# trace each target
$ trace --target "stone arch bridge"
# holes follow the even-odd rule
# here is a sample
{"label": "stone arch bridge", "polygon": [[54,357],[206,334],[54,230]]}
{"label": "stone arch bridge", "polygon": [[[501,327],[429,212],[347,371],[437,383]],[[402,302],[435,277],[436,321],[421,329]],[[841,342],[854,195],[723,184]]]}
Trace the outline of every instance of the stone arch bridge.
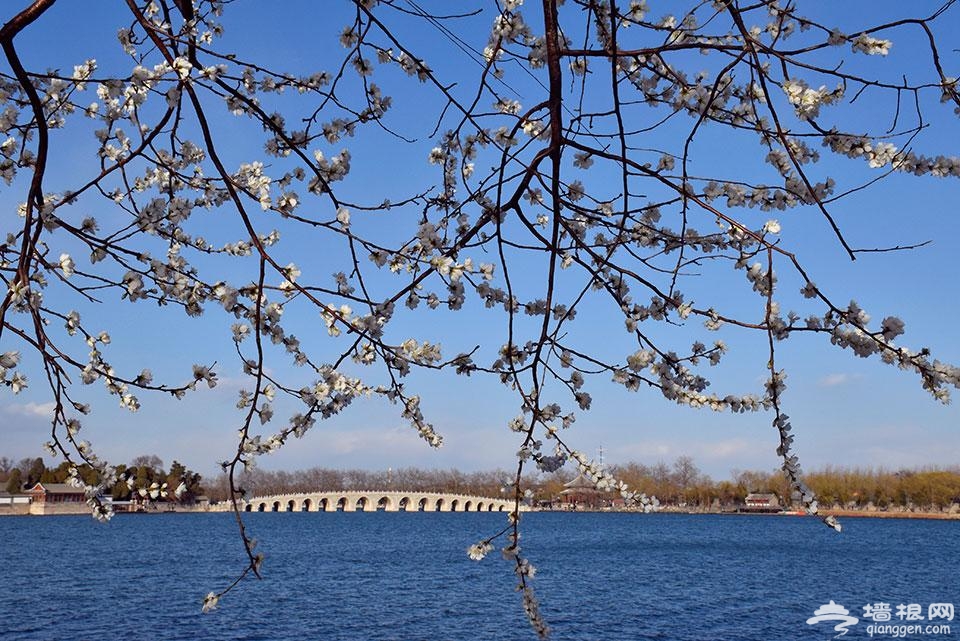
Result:
{"label": "stone arch bridge", "polygon": [[[457,494],[424,492],[384,491],[360,491],[314,492],[253,497],[243,502],[243,510],[247,512],[315,512],[354,511],[373,512],[377,511],[396,512],[508,512],[513,510],[515,504],[512,500]],[[525,510],[526,506],[521,505],[521,510]]]}

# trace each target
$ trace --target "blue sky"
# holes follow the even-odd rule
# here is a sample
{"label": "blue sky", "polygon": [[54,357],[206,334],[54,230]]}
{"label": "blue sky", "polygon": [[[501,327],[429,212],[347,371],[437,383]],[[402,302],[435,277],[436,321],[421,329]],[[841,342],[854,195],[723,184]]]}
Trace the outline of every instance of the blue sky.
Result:
{"label": "blue sky", "polygon": [[[954,326],[960,298],[954,247],[960,231],[956,210],[958,180],[894,175],[835,204],[832,211],[853,245],[866,247],[934,241],[915,251],[864,255],[851,263],[818,213],[805,208],[784,212],[736,211],[753,226],[776,217],[783,227],[782,245],[812,267],[811,276],[839,304],[854,299],[878,321],[889,314],[902,317],[907,329],[902,345],[930,348],[941,361],[960,363],[960,336]],[[218,363],[220,384],[176,402],[140,393],[141,411],[130,415],[97,388],[79,391],[96,404],[95,413],[84,421],[86,436],[104,457],[120,462],[147,452],[210,474],[232,453],[241,416],[234,406],[239,388],[249,387],[238,367],[229,333],[230,319],[213,308],[197,320],[147,302],[134,305],[107,297],[107,306],[82,311],[91,328],[111,328],[109,359],[135,372],[149,365],[159,381],[187,379],[191,363]],[[822,337],[795,336],[778,346],[777,365],[790,373],[783,409],[793,418],[800,458],[808,468],[826,465],[905,467],[955,464],[960,458],[960,414],[956,405],[942,406],[921,389],[915,375],[832,348]],[[407,385],[424,397],[424,412],[446,439],[439,452],[427,447],[388,404],[379,400],[362,401],[259,463],[267,468],[334,467],[456,467],[467,470],[512,467],[519,440],[505,425],[518,411],[516,396],[491,379],[415,372]],[[690,454],[705,472],[722,479],[733,469],[774,469],[777,438],[767,414],[730,415],[675,407],[651,389],[632,393],[599,381],[587,385],[595,401],[567,435],[572,446],[593,455],[602,445],[607,462],[656,462]],[[374,129],[346,141],[357,166],[342,191],[355,200],[399,199],[419,185],[435,183],[440,176],[426,162],[438,104],[404,96],[408,84],[386,73],[373,79],[394,94],[396,106],[386,123],[418,141],[407,146]],[[248,2],[227,6],[221,49],[303,73],[324,66],[331,56],[343,56],[335,38],[349,17],[331,2],[324,20],[288,20],[287,15],[309,16],[310,3]],[[66,69],[94,56],[105,73],[125,69],[114,33],[128,22],[121,4],[60,3],[17,40],[27,67]],[[450,354],[480,344],[493,351],[502,341],[503,317],[472,300],[460,314],[417,311],[398,317],[393,330],[400,341],[408,334],[441,341]],[[49,431],[49,407],[39,370],[27,363],[31,387],[17,397],[0,390],[0,456],[38,456]],[[760,394],[766,374],[765,336],[723,330],[713,335],[693,321],[679,330],[655,330],[689,336],[680,343],[721,338],[732,348],[709,391]],[[448,41],[408,19],[387,13],[440,78],[468,96],[479,67]],[[736,142],[708,129],[694,148],[698,168],[762,181],[757,144]],[[696,302],[716,301],[761,320],[762,306],[739,272],[712,269],[684,281],[684,291]],[[307,277],[325,278],[341,268],[342,250],[323,246],[277,221],[262,219],[263,227],[291,231],[276,249],[279,264],[294,260]],[[79,130],[55,131],[48,189],[55,191],[73,184],[90,159],[89,124],[75,117]],[[572,330],[586,350],[626,354],[611,308],[601,304],[584,308]],[[929,104],[923,116],[933,125],[917,137],[913,146],[925,154],[956,154],[957,120],[946,107]],[[214,123],[229,167],[254,159],[262,141],[221,108]],[[866,59],[842,51],[847,64],[858,70],[918,68],[926,56],[916,33],[897,38],[889,59]],[[848,109],[832,107],[830,123],[874,129],[887,122],[891,104],[869,93]],[[863,163],[823,154],[816,176],[829,174],[847,186],[880,174]],[[243,238],[242,229],[224,212],[211,212],[192,222],[217,242]],[[326,331],[315,312],[294,313],[288,315],[291,330],[323,354]],[[485,28],[492,21],[491,3],[463,3],[484,12],[454,24],[478,50],[486,44]],[[10,230],[25,182],[0,190],[5,212],[0,231]],[[801,283],[781,266],[784,308],[810,313],[796,293]],[[540,89],[520,71],[508,79],[525,105],[541,100]],[[532,290],[541,284],[542,264],[523,258],[517,283]],[[256,264],[210,265],[242,283]],[[280,353],[268,365],[278,375],[303,378]],[[379,220],[357,214],[356,224],[373,233],[393,233]],[[651,138],[650,146],[675,147],[676,130],[667,129]],[[99,200],[81,204],[106,222],[116,215]],[[957,69],[958,52],[944,47],[944,67]],[[893,4],[860,3],[874,12],[905,10]],[[856,30],[856,19],[837,13],[826,18]],[[25,349],[5,333],[0,351]],[[278,418],[297,408],[278,402]],[[69,293],[50,293],[70,308]],[[85,26],[68,39],[61,36],[78,23]]]}

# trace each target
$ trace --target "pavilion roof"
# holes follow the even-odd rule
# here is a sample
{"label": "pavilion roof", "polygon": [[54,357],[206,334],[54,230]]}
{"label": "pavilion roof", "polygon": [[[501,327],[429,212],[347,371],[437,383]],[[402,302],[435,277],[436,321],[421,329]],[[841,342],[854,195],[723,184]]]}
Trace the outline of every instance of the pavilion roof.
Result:
{"label": "pavilion roof", "polygon": [[592,492],[598,492],[597,485],[581,472],[573,479],[563,485],[565,489],[561,491],[561,494],[568,494],[585,491]]}

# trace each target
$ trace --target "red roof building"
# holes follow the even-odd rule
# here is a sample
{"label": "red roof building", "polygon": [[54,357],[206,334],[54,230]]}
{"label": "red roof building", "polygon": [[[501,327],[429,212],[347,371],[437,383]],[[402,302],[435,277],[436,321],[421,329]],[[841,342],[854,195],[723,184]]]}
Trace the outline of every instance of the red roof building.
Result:
{"label": "red roof building", "polygon": [[26,491],[26,494],[30,496],[33,503],[84,503],[86,498],[84,489],[63,483],[49,483],[45,484],[37,482],[33,487]]}

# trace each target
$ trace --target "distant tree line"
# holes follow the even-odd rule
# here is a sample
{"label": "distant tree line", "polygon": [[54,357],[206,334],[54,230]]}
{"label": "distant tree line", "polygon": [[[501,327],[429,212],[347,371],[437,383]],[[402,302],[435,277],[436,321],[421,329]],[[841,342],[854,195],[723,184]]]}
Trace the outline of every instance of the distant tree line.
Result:
{"label": "distant tree line", "polygon": [[[120,464],[117,469],[119,479],[111,489],[111,497],[115,500],[129,500],[133,499],[189,502],[204,493],[201,474],[190,470],[176,460],[166,469],[162,460],[154,455],[142,455],[135,458],[127,464]],[[0,483],[10,493],[18,493],[31,488],[37,483],[66,483],[70,477],[70,463],[64,461],[55,467],[48,467],[41,457],[21,459],[18,463],[7,457],[0,457]],[[92,485],[97,482],[99,472],[87,465],[77,466],[77,476],[85,483]]]}
{"label": "distant tree line", "polygon": [[[513,480],[505,470],[465,472],[454,470],[404,468],[375,471],[316,467],[297,471],[246,470],[240,477],[240,484],[248,496],[317,491],[384,489],[453,493],[497,497]],[[807,481],[825,507],[864,508],[871,504],[879,509],[903,507],[940,510],[960,501],[960,468],[891,471],[879,468],[846,468],[830,466],[807,473]],[[717,481],[702,473],[691,457],[680,456],[671,464],[661,461],[651,466],[635,462],[611,465],[607,468],[632,488],[658,497],[663,505],[703,509],[741,504],[750,492],[774,492],[784,504],[790,504],[790,486],[781,471],[733,471],[730,479]],[[200,475],[175,460],[167,470],[158,456],[139,456],[119,468],[122,480],[112,487],[113,500],[145,499],[190,501],[203,493],[215,500],[225,500],[230,494],[225,475],[204,486]],[[69,477],[68,463],[48,468],[42,458],[25,458],[16,463],[8,457],[0,457],[0,486],[15,494],[38,483],[64,483]],[[564,467],[554,473],[531,475],[524,479],[535,500],[548,501],[557,498],[566,483],[576,477],[576,468]],[[78,468],[82,480],[94,482],[96,473],[84,465]],[[178,498],[175,494],[182,482],[184,486]]]}
{"label": "distant tree line", "polygon": [[[297,471],[272,471],[255,468],[242,473],[240,485],[248,496],[317,491],[386,489],[456,493],[496,497],[512,482],[510,474],[502,470],[471,472],[410,468],[391,469],[386,471],[342,470],[316,467]],[[824,507],[865,508],[872,504],[878,509],[904,507],[940,510],[960,501],[960,468],[891,471],[878,468],[851,468],[828,467],[806,473],[807,482],[816,492]],[[791,502],[790,484],[781,471],[733,471],[730,479],[717,481],[702,473],[690,456],[680,456],[671,464],[662,461],[652,465],[632,462],[607,466],[611,473],[634,489],[657,497],[663,505],[704,509],[742,504],[747,494],[754,492],[775,493],[786,506]],[[550,474],[539,474],[526,477],[524,485],[531,490],[534,500],[547,501],[557,498],[566,483],[576,477],[576,470],[568,466]],[[226,477],[221,475],[207,490],[213,499],[226,499],[229,493]]]}
{"label": "distant tree line", "polygon": [[[805,477],[808,484],[817,494],[820,504],[826,507],[861,509],[872,505],[879,509],[895,507],[913,507],[919,509],[941,510],[960,502],[960,468],[889,471],[881,468],[846,468],[830,466],[807,472]],[[700,508],[712,506],[729,506],[742,503],[749,492],[775,493],[783,504],[789,505],[792,499],[790,484],[781,471],[733,471],[730,479],[715,481],[700,471],[690,457],[681,456],[671,465],[661,462],[651,466],[633,462],[611,467],[612,473],[639,491],[655,495],[664,505],[682,505]],[[541,483],[541,489],[547,495],[558,491],[562,482],[574,476],[571,471],[561,470],[545,483]]]}

